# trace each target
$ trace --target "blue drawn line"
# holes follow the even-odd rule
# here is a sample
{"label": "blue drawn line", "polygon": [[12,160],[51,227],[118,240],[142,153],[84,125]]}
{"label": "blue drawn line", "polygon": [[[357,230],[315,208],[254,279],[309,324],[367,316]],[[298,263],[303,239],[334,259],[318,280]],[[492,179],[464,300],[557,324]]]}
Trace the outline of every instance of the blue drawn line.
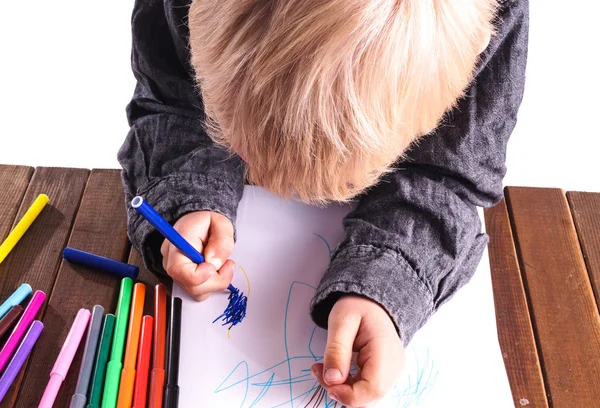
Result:
{"label": "blue drawn line", "polygon": [[[287,335],[287,320],[289,309],[289,305],[291,300],[291,296],[295,285],[304,285],[316,291],[316,288],[308,284],[302,282],[294,281],[290,286],[288,294],[288,298],[286,303],[284,323],[284,332],[283,330],[284,338],[284,345],[286,354],[286,358],[288,369],[289,378],[292,379],[292,373],[291,362],[289,352],[288,342]],[[290,380],[289,384],[289,388],[290,400],[292,408],[294,407],[293,384]],[[310,350],[310,341],[307,348]],[[310,353],[314,356],[312,352]]]}
{"label": "blue drawn line", "polygon": [[[308,378],[313,382],[314,378],[310,378],[312,376],[309,374],[304,374],[296,377],[290,378],[289,382],[290,381],[292,381],[297,384],[297,383],[306,382],[306,378]],[[283,385],[288,383],[288,380],[278,380],[280,381],[271,382],[271,385]],[[262,383],[258,382],[256,383],[252,383],[252,385],[261,386],[262,386],[267,383],[262,382]],[[304,378],[304,380],[301,379]]]}
{"label": "blue drawn line", "polygon": [[[322,396],[320,404],[326,408],[333,408],[337,403],[329,398],[316,380],[311,378],[310,368],[314,363],[323,359],[322,355],[316,355],[312,348],[317,326],[313,326],[306,348],[306,352],[299,355],[291,355],[288,343],[288,320],[292,295],[295,289],[300,285],[316,290],[314,286],[304,282],[294,281],[290,285],[287,297],[283,325],[283,344],[285,352],[285,359],[274,364],[270,367],[252,374],[249,365],[245,360],[238,363],[215,390],[215,394],[229,390],[237,386],[242,386],[244,390],[240,408],[244,407],[251,388],[258,390],[258,394],[248,407],[258,407],[268,394],[270,390],[282,387],[288,388],[289,396],[283,402],[271,403],[277,405],[261,404],[272,408],[309,406],[303,404],[314,395],[318,397],[314,400],[308,401],[308,404],[317,403]],[[412,407],[426,399],[428,394],[435,384],[438,374],[428,348],[424,356],[419,357],[413,349],[416,366],[415,372],[408,376],[407,382],[395,385],[392,390],[385,399],[385,406],[404,408]],[[241,369],[242,378],[230,384],[227,382]],[[280,370],[287,368],[286,378],[278,378]],[[327,245],[330,256],[331,249],[327,241],[321,235],[315,234]],[[357,368],[353,362],[350,371],[351,375],[356,375]],[[294,385],[305,384],[302,388],[307,390],[294,390]],[[259,380],[259,376],[267,376],[265,380]],[[314,394],[320,392],[325,394]],[[227,322],[223,324],[232,324]]]}
{"label": "blue drawn line", "polygon": [[273,373],[265,384],[263,389],[256,398],[254,402],[250,405],[250,408],[251,408],[257,404],[266,394],[270,387],[273,381],[275,374]]}
{"label": "blue drawn line", "polygon": [[320,238],[326,245],[328,250],[329,255],[330,259],[332,255],[332,251],[330,245],[326,239],[322,236],[316,233],[314,233],[312,234]]}
{"label": "blue drawn line", "polygon": [[[247,397],[249,389],[249,383],[250,379],[249,374],[249,370],[248,363],[244,360],[243,360],[235,366],[235,367],[231,372],[223,381],[217,388],[214,393],[220,392],[220,389],[227,381],[237,370],[239,366],[244,366],[244,370],[246,374],[245,379],[240,382],[246,382],[244,397],[240,406],[241,407],[243,406]],[[226,389],[230,387],[225,388]]]}
{"label": "blue drawn line", "polygon": [[315,360],[315,362],[319,360],[312,350],[311,346],[313,338],[317,328],[316,324],[313,328],[309,341],[309,351]]}
{"label": "blue drawn line", "polygon": [[416,368],[414,374],[409,376],[406,385],[396,384],[388,395],[385,400],[387,406],[395,406],[399,408],[407,408],[419,405],[425,400],[434,386],[438,376],[438,372],[433,361],[430,357],[430,352],[428,348],[425,353],[423,363],[421,366],[421,359],[413,348],[413,357],[416,362]]}
{"label": "blue drawn line", "polygon": [[[284,360],[270,367],[255,374],[251,375],[248,374],[245,378],[229,385],[227,387],[223,387],[223,385],[231,376],[233,373],[232,371],[229,376],[219,386],[215,391],[215,393],[219,392],[224,391],[244,382],[248,382],[252,379],[261,375],[269,372],[287,363],[287,360]],[[312,356],[297,356],[290,358],[290,361],[299,360],[306,360],[304,359],[312,360]],[[244,363],[247,364],[244,360],[243,362],[238,364],[233,371],[234,371],[238,368],[240,364]]]}

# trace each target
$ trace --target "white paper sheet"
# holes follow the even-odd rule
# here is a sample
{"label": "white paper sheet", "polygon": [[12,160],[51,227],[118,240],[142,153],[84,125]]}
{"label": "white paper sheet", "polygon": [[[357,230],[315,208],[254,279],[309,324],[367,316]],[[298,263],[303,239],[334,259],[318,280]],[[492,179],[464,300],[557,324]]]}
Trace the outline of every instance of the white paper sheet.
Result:
{"label": "white paper sheet", "polygon": [[[282,200],[257,187],[246,187],[238,212],[236,249],[231,258],[239,264],[232,284],[249,295],[246,319],[228,332],[228,327],[212,321],[222,313],[227,305],[227,293],[215,293],[205,302],[197,303],[176,286],[174,294],[183,298],[183,319],[180,370],[180,406],[184,408],[201,407],[313,407],[309,402],[317,385],[309,371],[312,364],[322,358],[327,333],[313,325],[309,315],[309,303],[329,260],[328,244],[333,249],[343,236],[341,221],[350,208],[346,206],[319,208]],[[486,254],[472,281],[434,315],[425,327],[418,332],[406,351],[407,365],[394,388],[378,407],[511,407],[513,403],[497,339],[489,266]],[[334,401],[326,399],[318,406],[333,407]]]}

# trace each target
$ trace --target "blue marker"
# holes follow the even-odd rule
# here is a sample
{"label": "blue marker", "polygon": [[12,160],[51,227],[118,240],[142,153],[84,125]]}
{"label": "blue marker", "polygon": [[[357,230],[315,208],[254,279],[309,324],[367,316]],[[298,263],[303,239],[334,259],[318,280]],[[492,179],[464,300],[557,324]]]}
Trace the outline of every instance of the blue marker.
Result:
{"label": "blue marker", "polygon": [[14,306],[19,304],[26,298],[31,294],[32,290],[31,285],[24,283],[0,306],[0,319]]}
{"label": "blue marker", "polygon": [[[135,209],[163,235],[185,255],[196,264],[204,263],[204,257],[169,224],[156,210],[141,197],[137,196],[132,200],[131,205]],[[240,291],[230,284],[227,289],[232,292],[238,293]]]}
{"label": "blue marker", "polygon": [[139,268],[136,266],[121,262],[108,258],[72,248],[66,247],[63,251],[62,257],[71,262],[81,264],[107,272],[123,278],[127,277],[136,280],[139,273]]}

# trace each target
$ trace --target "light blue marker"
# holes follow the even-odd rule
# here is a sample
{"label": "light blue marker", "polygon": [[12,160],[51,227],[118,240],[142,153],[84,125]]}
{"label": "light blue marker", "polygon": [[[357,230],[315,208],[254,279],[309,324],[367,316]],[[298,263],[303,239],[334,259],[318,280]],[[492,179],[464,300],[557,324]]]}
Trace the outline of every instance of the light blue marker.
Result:
{"label": "light blue marker", "polygon": [[14,306],[19,304],[32,293],[32,289],[29,284],[23,283],[0,307],[0,319]]}

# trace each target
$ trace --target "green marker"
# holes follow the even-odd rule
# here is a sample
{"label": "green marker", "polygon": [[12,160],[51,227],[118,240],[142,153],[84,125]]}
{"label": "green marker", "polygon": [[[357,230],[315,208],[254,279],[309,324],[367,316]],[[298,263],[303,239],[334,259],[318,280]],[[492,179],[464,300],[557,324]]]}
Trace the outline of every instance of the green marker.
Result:
{"label": "green marker", "polygon": [[107,364],[109,357],[109,353],[112,341],[115,323],[115,316],[112,314],[108,314],[104,317],[104,321],[97,353],[94,364],[94,369],[90,386],[90,390],[88,394],[88,399],[89,403],[85,408],[99,408],[101,400],[104,383]]}
{"label": "green marker", "polygon": [[116,315],[116,324],[113,339],[110,360],[108,363],[101,408],[115,408],[117,403],[118,393],[122,368],[124,347],[126,338],[130,306],[132,294],[133,280],[129,278],[125,278],[121,281],[121,285]]}

